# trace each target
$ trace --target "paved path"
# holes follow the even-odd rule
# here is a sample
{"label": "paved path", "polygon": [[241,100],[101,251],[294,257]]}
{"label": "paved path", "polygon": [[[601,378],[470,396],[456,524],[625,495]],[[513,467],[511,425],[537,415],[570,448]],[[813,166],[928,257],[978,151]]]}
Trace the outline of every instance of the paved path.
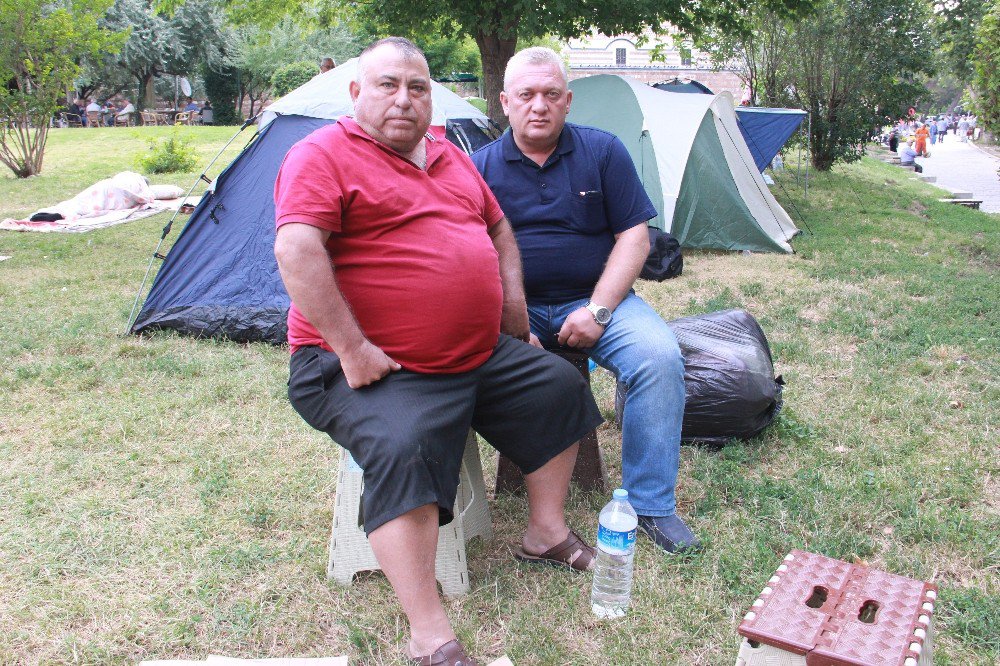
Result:
{"label": "paved path", "polygon": [[928,147],[932,156],[926,159],[918,158],[918,162],[924,167],[924,175],[936,176],[937,180],[935,184],[971,193],[973,198],[982,200],[981,210],[993,213],[1000,213],[1000,175],[996,172],[1000,166],[1000,158],[996,158],[968,143],[963,143],[953,133],[948,133],[944,142]]}

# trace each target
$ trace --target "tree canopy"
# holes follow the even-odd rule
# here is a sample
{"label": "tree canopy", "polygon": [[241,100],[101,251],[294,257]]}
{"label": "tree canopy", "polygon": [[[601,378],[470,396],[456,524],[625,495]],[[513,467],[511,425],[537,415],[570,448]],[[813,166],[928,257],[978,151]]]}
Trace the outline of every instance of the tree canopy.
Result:
{"label": "tree canopy", "polygon": [[967,82],[972,78],[974,67],[972,60],[976,44],[976,35],[977,29],[990,3],[986,0],[934,0],[934,31],[939,41],[938,55],[946,69],[962,82]]}
{"label": "tree canopy", "polygon": [[1000,0],[993,0],[983,18],[976,35],[976,44],[973,56],[974,73],[973,88],[975,95],[973,102],[980,124],[987,130],[1000,136]]}
{"label": "tree canopy", "polygon": [[41,170],[49,121],[80,69],[78,63],[82,58],[118,48],[121,39],[99,25],[98,21],[108,7],[110,0],[66,0],[57,4],[46,0],[0,0],[0,77],[7,85],[0,87],[0,161],[20,177],[36,176]]}
{"label": "tree canopy", "polygon": [[737,63],[753,87],[754,102],[775,106],[792,106],[809,111],[811,118],[811,158],[816,169],[829,170],[837,161],[853,161],[863,155],[864,145],[886,123],[901,116],[927,92],[920,77],[933,69],[933,37],[924,28],[930,20],[930,7],[925,0],[823,0],[814,12],[798,16],[781,16],[764,8],[747,16],[752,29],[731,39],[713,39],[715,59]]}
{"label": "tree canopy", "polygon": [[387,31],[408,34],[426,34],[432,29],[440,29],[445,34],[458,34],[474,39],[481,55],[484,89],[491,118],[505,125],[499,101],[504,67],[516,50],[518,39],[537,38],[552,35],[567,38],[582,36],[594,29],[609,35],[630,33],[639,34],[648,28],[658,29],[668,22],[688,35],[699,35],[712,26],[726,33],[745,29],[744,15],[748,7],[763,5],[782,13],[813,4],[813,0],[635,0],[626,3],[571,0],[434,0],[417,3],[410,0],[384,0],[378,3],[357,3],[352,5],[360,16]]}

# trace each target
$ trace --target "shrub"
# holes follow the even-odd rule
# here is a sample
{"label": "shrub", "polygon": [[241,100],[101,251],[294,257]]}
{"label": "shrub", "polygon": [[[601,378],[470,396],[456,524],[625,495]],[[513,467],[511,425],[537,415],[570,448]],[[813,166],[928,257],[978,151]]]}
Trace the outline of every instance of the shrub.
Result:
{"label": "shrub", "polygon": [[286,64],[276,70],[271,81],[274,95],[280,97],[306,83],[319,73],[317,67],[313,62],[300,61]]}
{"label": "shrub", "polygon": [[242,114],[236,108],[239,95],[239,79],[237,70],[233,68],[223,68],[220,72],[205,64],[202,69],[206,93],[214,111],[213,124],[218,125],[237,125],[243,122]]}
{"label": "shrub", "polygon": [[176,130],[169,136],[163,139],[149,141],[150,151],[137,159],[138,166],[146,173],[152,174],[176,172],[188,172],[194,170],[197,165],[197,160],[194,147],[187,138],[181,137]]}

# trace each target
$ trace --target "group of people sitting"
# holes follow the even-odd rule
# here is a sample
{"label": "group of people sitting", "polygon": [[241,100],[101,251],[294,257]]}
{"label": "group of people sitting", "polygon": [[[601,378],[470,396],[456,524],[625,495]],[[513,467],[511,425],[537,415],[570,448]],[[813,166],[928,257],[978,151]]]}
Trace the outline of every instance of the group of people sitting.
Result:
{"label": "group of people sitting", "polygon": [[[100,103],[91,98],[76,98],[66,108],[65,117],[71,124],[78,122],[82,127],[91,126],[95,123],[101,126],[111,127],[117,124],[135,124],[136,107],[125,97],[112,97]],[[211,124],[213,112],[210,102],[206,100],[200,105],[192,98],[188,96],[186,105],[180,111],[198,115],[204,124]]]}
{"label": "group of people sitting", "polygon": [[111,98],[99,104],[95,99],[84,98],[77,98],[65,109],[70,120],[79,122],[83,126],[88,126],[95,122],[102,126],[114,126],[116,118],[130,120],[136,110],[133,104],[125,98]]}
{"label": "group of people sitting", "polygon": [[638,516],[638,528],[661,553],[696,552],[702,545],[678,514],[675,496],[685,395],[684,361],[672,330],[632,288],[650,251],[647,222],[657,215],[625,146],[611,133],[566,122],[573,98],[562,58],[549,48],[532,47],[515,54],[507,64],[500,100],[511,130],[469,157],[432,127],[432,84],[425,55],[412,42],[394,36],[364,49],[350,90],[355,112],[315,131],[288,150],[275,184],[276,234],[275,257],[292,304],[287,317],[290,358],[289,400],[306,422],[348,450],[364,474],[363,516],[369,543],[409,622],[408,656],[414,665],[473,666],[478,663],[457,639],[437,592],[434,571],[439,526],[451,521],[466,438],[470,427],[524,472],[528,506],[527,523],[511,556],[524,563],[555,565],[580,573],[593,569],[596,549],[566,523],[564,507],[580,438],[603,421],[588,384],[570,362],[545,350],[564,346],[584,352],[628,387],[621,422],[622,483]]}

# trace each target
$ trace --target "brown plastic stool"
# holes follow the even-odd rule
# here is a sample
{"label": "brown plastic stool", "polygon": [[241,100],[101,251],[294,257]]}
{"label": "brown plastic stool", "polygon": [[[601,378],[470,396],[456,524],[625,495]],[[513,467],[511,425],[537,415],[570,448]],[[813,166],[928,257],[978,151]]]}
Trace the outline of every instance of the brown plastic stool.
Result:
{"label": "brown plastic stool", "polygon": [[937,593],[935,584],[901,576],[803,551],[792,550],[784,559],[744,617],[737,631],[744,637],[735,666],[933,666],[933,622]]}
{"label": "brown plastic stool", "polygon": [[[607,472],[599,446],[596,430],[592,430],[579,440],[579,450],[572,478],[581,489],[588,491],[598,491],[604,494],[609,492],[610,485]],[[521,472],[512,461],[501,454],[499,458],[495,490],[496,494],[517,492],[523,487],[524,481]],[[573,364],[590,385],[589,357],[583,353],[567,347],[549,350]]]}

